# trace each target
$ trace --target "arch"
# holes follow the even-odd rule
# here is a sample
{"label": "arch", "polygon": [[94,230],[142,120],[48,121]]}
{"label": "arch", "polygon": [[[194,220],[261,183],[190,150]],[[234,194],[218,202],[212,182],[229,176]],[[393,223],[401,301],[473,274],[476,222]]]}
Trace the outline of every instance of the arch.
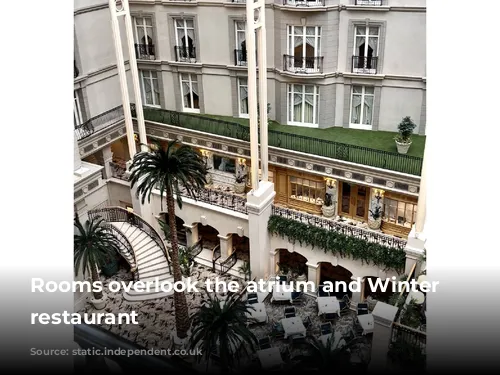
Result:
{"label": "arch", "polygon": [[[353,273],[347,269],[339,265],[334,266],[331,262],[318,262],[318,268],[320,284],[322,284],[327,281],[331,282],[335,285],[336,282],[345,282],[347,287],[352,280]],[[344,292],[342,285],[338,287],[339,292],[336,293],[336,297],[341,298],[346,294],[350,297],[352,296],[352,292],[348,289]]]}
{"label": "arch", "polygon": [[217,229],[209,225],[203,225],[200,223],[198,223],[198,234],[201,239],[202,237],[204,249],[205,248],[207,248],[211,249],[220,244],[220,239],[218,238],[219,232]]}
{"label": "arch", "polygon": [[[176,227],[178,242],[181,245],[186,246],[187,242],[186,235],[186,230],[184,226],[184,220],[176,215]],[[168,226],[168,213],[166,212],[161,212],[159,215],[159,219],[166,223]],[[160,232],[163,237],[164,234],[163,230],[162,232],[161,230],[161,226],[159,225]]]}
{"label": "arch", "polygon": [[235,233],[232,233],[232,252],[236,252],[236,258],[239,260],[250,262],[250,245],[249,238],[246,236],[241,236],[241,237]]}
{"label": "arch", "polygon": [[304,256],[297,252],[291,252],[285,248],[276,249],[279,255],[279,261],[277,265],[280,271],[285,274],[300,275],[307,275],[307,265],[308,259]]}

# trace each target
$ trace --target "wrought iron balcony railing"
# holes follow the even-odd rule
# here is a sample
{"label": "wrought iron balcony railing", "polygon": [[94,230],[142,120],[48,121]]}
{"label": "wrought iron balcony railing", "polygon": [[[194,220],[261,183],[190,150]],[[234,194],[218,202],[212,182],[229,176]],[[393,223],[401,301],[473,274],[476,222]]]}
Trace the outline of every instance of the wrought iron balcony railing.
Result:
{"label": "wrought iron balcony railing", "polygon": [[235,65],[238,66],[247,66],[247,51],[245,50],[241,50],[235,49],[234,51]]}
{"label": "wrought iron balcony railing", "polygon": [[[246,202],[246,198],[233,193],[227,192],[211,189],[202,189],[195,193],[196,200],[199,201],[224,208],[234,211],[247,214]],[[181,195],[187,197],[191,197],[185,192],[181,192]]]}
{"label": "wrought iron balcony railing", "polygon": [[150,60],[155,60],[155,46],[152,44],[135,44],[135,49],[136,57],[137,59]]}
{"label": "wrought iron balcony railing", "polygon": [[120,105],[96,116],[79,125],[75,125],[75,131],[78,141],[88,137],[97,131],[102,130],[114,123],[120,120],[124,117],[123,106]]}
{"label": "wrought iron balcony railing", "polygon": [[355,0],[355,5],[362,6],[382,6],[384,1],[385,0]]}
{"label": "wrought iron balcony railing", "polygon": [[286,5],[300,7],[320,7],[325,6],[325,0],[283,0],[283,5]]}
{"label": "wrought iron balcony railing", "polygon": [[352,72],[354,73],[373,74],[377,74],[378,58],[379,57],[352,56]]}
{"label": "wrought iron balcony railing", "polygon": [[181,62],[196,62],[196,50],[194,46],[189,47],[181,46],[175,46],[174,49],[176,60],[176,61]]}
{"label": "wrought iron balcony railing", "polygon": [[284,55],[284,70],[289,72],[306,74],[311,73],[323,73],[323,56],[310,57],[294,56],[288,55]]}

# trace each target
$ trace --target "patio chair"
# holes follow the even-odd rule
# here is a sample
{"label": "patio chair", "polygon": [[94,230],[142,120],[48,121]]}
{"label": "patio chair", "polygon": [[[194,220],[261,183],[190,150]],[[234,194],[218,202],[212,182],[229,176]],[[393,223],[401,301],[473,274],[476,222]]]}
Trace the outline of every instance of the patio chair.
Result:
{"label": "patio chair", "polygon": [[258,342],[259,350],[268,349],[272,347],[271,342],[271,340],[269,336],[266,336],[266,337],[259,339]]}
{"label": "patio chair", "polygon": [[335,313],[326,313],[324,314],[323,315],[323,320],[329,322],[333,321],[339,316]]}
{"label": "patio chair", "polygon": [[342,297],[342,301],[344,301],[347,305],[348,306],[352,305],[351,304],[351,301],[348,295],[346,294]]}
{"label": "patio chair", "polygon": [[284,317],[286,318],[295,317],[296,315],[296,311],[295,307],[291,306],[293,307],[285,307],[284,312]]}
{"label": "patio chair", "polygon": [[258,303],[258,297],[256,293],[249,293],[247,297],[247,303],[249,304],[253,304]]}
{"label": "patio chair", "polygon": [[348,304],[345,303],[347,302],[341,301],[339,302],[340,310],[340,316],[345,316],[349,314],[350,309]]}
{"label": "patio chair", "polygon": [[366,303],[358,303],[357,308],[357,315],[362,315],[369,314],[368,304]]}
{"label": "patio chair", "polygon": [[332,332],[332,327],[331,323],[324,323],[320,325],[320,329],[321,335],[331,334]]}
{"label": "patio chair", "polygon": [[283,339],[284,337],[284,330],[281,323],[277,322],[271,321],[271,333],[272,337],[273,337],[277,339]]}

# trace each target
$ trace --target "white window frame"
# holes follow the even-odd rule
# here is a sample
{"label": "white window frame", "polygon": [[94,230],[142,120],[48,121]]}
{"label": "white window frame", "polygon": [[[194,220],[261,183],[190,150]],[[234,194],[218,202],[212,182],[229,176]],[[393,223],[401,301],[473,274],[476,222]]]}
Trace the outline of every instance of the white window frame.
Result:
{"label": "white window frame", "polygon": [[[190,90],[190,101],[193,106],[194,101],[193,100],[193,96],[192,83],[195,82],[198,84],[197,78],[196,74],[188,73],[179,73],[180,89],[183,112],[194,113],[200,113],[200,108],[193,108],[185,107],[184,104],[184,95],[183,82],[187,82],[189,84]],[[187,75],[188,77],[188,81],[182,79],[183,75]],[[199,101],[201,99],[199,93],[198,94]],[[196,86],[198,86],[198,90],[199,92],[199,85]],[[193,75],[194,77],[196,79],[193,79]]]}
{"label": "white window frame", "polygon": [[[314,85],[296,84],[288,84],[287,93],[287,124],[289,125],[306,127],[317,128],[319,127],[319,86]],[[302,94],[302,110],[301,121],[295,121],[296,119],[292,119],[290,115],[293,110],[293,98],[295,93]],[[313,123],[304,123],[305,112],[304,110],[305,106],[305,101],[306,95],[314,95],[313,104]],[[314,92],[311,94],[305,94],[305,86],[311,86],[314,88]],[[297,87],[302,87],[302,92],[299,92],[294,89]]]}
{"label": "white window frame", "polygon": [[[139,73],[141,80],[142,98],[144,107],[145,106],[159,108],[161,108],[161,102],[155,103],[156,99],[156,95],[153,94],[156,88],[160,94],[159,88],[158,73],[157,71],[147,70],[139,70]],[[152,100],[153,98],[153,103],[147,103],[146,98],[145,86],[144,82],[146,79],[150,81],[150,86],[153,91]],[[153,72],[154,74],[156,76],[153,76]],[[156,81],[156,86],[154,85]],[[162,98],[160,96],[159,100]]]}
{"label": "white window frame", "polygon": [[[238,35],[239,33],[243,33],[244,35],[244,39],[246,42],[246,30],[247,26],[246,25],[246,21],[235,21],[234,28],[235,26],[235,40],[236,50],[240,50],[241,48],[241,44],[240,46],[238,42],[239,40]],[[238,65],[242,66],[246,66],[248,62],[244,61],[244,62],[239,60],[239,56],[238,54],[238,59],[237,61]],[[244,26],[244,30],[238,30],[238,24],[243,24]]]}
{"label": "white window frame", "polygon": [[[196,42],[195,23],[194,18],[184,18],[186,19],[178,18],[174,18],[174,24],[175,34],[176,46],[178,47],[182,47],[182,42],[179,37],[179,31],[180,29],[184,30],[184,35],[187,39],[188,34],[188,30],[193,30],[193,36],[192,40],[193,42],[193,46],[196,56]],[[188,27],[187,24],[188,21],[192,21],[193,25],[192,27]],[[180,21],[184,24],[183,25],[182,27],[178,27],[177,22]],[[190,61],[191,59],[192,58],[188,57],[184,60]],[[182,60],[184,59],[179,56],[179,61],[184,61]],[[188,45],[185,47],[188,48]],[[175,52],[178,53],[180,52]]]}
{"label": "white window frame", "polygon": [[[135,44],[142,44],[139,38],[139,34],[138,30],[142,28],[145,38],[144,38],[146,47],[147,46],[149,45],[147,37],[150,37],[152,41],[154,41],[153,36],[153,21],[152,17],[144,17],[134,16],[133,19]],[[155,57],[153,53],[153,55],[145,54],[147,55],[140,55],[140,58],[143,59],[143,56],[147,59],[151,58],[154,59]],[[151,25],[146,25],[146,19],[151,20]],[[136,20],[142,20],[142,24],[138,24]],[[152,45],[154,46],[154,42]]]}
{"label": "white window frame", "polygon": [[[349,116],[349,127],[355,129],[368,130],[372,130],[373,126],[374,115],[375,93],[375,89],[373,86],[357,85],[352,85],[351,88],[350,106],[349,111],[350,111]],[[361,97],[360,124],[352,123],[353,99],[354,93],[354,87],[362,87]],[[372,106],[371,119],[370,124],[363,124],[364,120],[363,115],[364,117],[365,96],[369,96],[373,97]],[[373,94],[366,94],[366,88],[369,87],[373,89]]]}
{"label": "white window frame", "polygon": [[[372,56],[377,58],[377,65],[378,63],[378,58],[380,54],[380,26],[360,25],[355,25],[354,28],[353,56],[358,57],[357,52],[358,54],[357,46],[356,48],[357,43],[356,43],[358,35],[358,28],[363,27],[365,28],[365,32],[364,36],[365,40],[365,47],[364,56],[366,59],[368,52],[368,46],[369,38],[377,38],[377,52],[376,56]],[[353,73],[362,73],[375,74],[377,70],[373,68],[367,69],[365,65],[364,68],[353,67]],[[377,29],[377,35],[370,35],[370,29]]]}
{"label": "white window frame", "polygon": [[[297,73],[303,72],[304,73],[317,73],[320,69],[320,65],[319,58],[321,55],[321,26],[295,26],[289,25],[287,28],[287,51],[289,56],[292,56],[292,60],[287,68],[293,70]],[[306,55],[306,37],[307,39],[306,28],[315,27],[314,42],[314,67],[312,68],[306,67],[305,57]],[[295,36],[302,36],[303,55],[303,61],[301,66],[295,66],[295,59],[294,52],[295,54],[294,40]],[[302,32],[295,32],[300,31]]]}
{"label": "white window frame", "polygon": [[74,125],[77,126],[83,124],[83,118],[81,108],[80,99],[77,90],[74,90]]}
{"label": "white window frame", "polygon": [[[247,93],[248,91],[248,82],[247,78],[242,78],[237,78],[238,101],[238,113],[240,118],[249,118],[249,113],[243,113],[241,109],[241,92],[240,87],[245,86],[247,87]],[[241,80],[245,80],[247,84],[243,84],[242,85]],[[247,95],[247,99],[248,101],[248,97]],[[247,109],[248,111],[248,107],[247,105]]]}

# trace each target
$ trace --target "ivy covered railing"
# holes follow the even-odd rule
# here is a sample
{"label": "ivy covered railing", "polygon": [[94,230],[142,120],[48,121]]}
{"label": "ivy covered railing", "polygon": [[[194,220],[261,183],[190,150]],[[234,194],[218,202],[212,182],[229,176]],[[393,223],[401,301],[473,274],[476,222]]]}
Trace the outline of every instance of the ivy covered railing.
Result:
{"label": "ivy covered railing", "polygon": [[298,242],[302,245],[306,245],[343,257],[350,257],[355,260],[360,260],[364,263],[373,264],[387,270],[392,269],[399,273],[404,269],[406,257],[404,249],[406,241],[394,237],[326,219],[316,216],[274,206],[268,224],[268,229],[271,234],[287,237],[290,242],[294,243]]}

